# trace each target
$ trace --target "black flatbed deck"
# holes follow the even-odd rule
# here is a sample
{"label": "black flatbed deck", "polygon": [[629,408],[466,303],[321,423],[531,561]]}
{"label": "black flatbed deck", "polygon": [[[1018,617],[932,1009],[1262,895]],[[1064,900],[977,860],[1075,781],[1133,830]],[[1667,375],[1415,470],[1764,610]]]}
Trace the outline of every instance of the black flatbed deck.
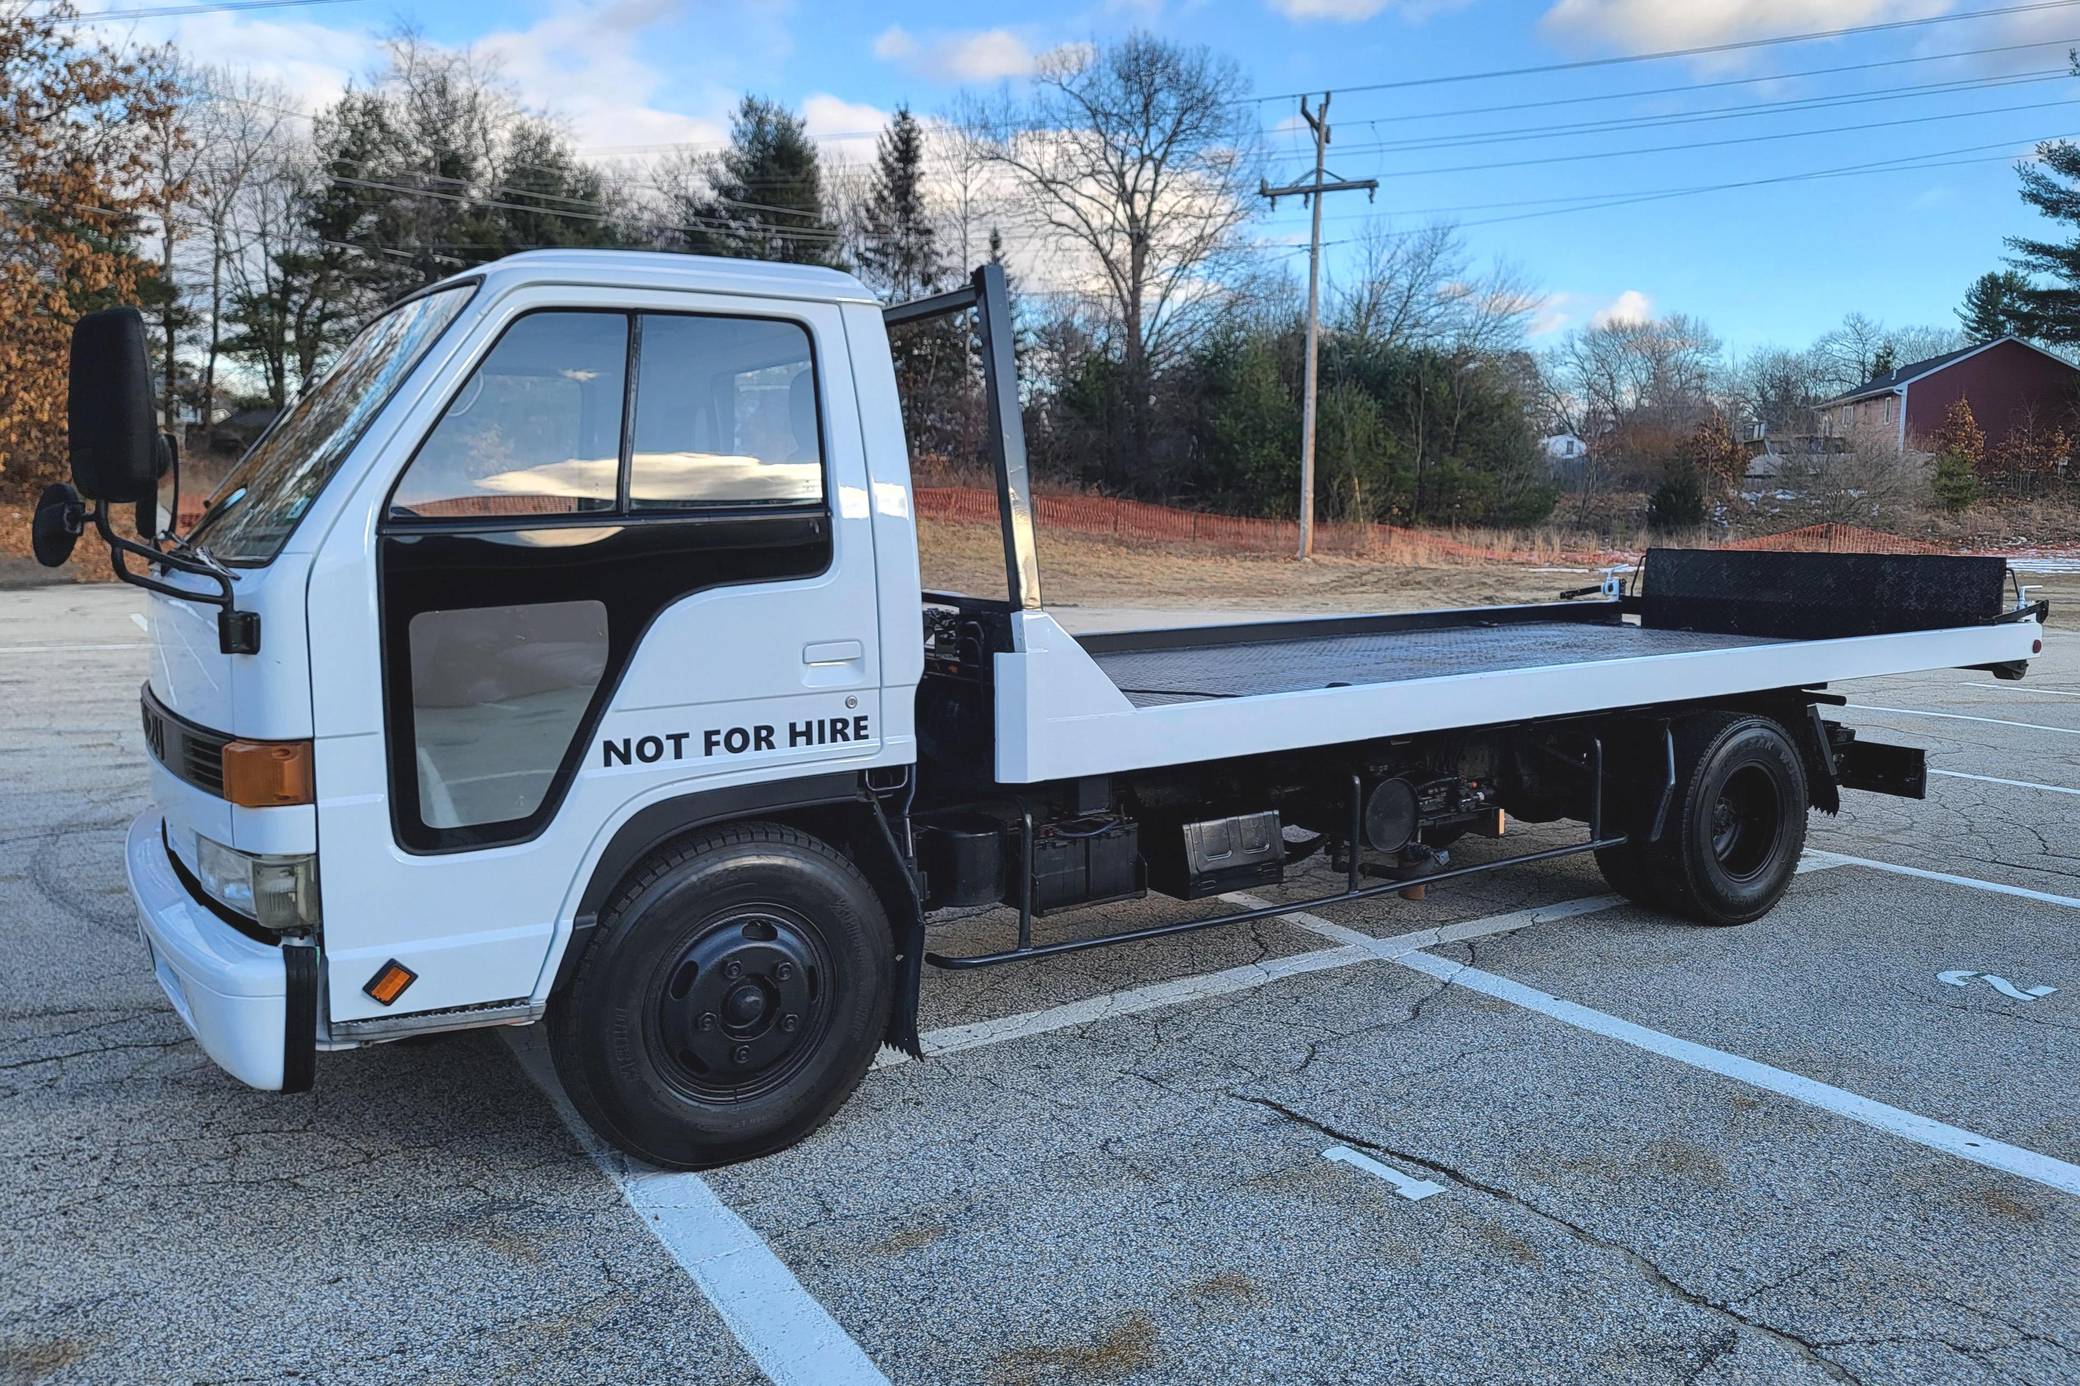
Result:
{"label": "black flatbed deck", "polygon": [[1567,619],[1479,622],[1406,629],[1346,629],[1353,623],[1331,617],[1318,623],[1304,622],[1091,636],[1078,639],[1109,679],[1137,707],[1254,696],[1329,687],[1388,684],[1441,677],[1662,656],[1785,643],[1781,638],[1650,628],[1620,622]]}

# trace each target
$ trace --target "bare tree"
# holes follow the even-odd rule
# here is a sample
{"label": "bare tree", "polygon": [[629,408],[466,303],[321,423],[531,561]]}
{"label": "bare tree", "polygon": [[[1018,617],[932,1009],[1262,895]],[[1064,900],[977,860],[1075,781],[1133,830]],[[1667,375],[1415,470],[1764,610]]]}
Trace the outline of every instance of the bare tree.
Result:
{"label": "bare tree", "polygon": [[199,265],[191,292],[196,343],[202,359],[194,389],[198,415],[205,429],[213,422],[219,389],[218,376],[234,279],[251,248],[254,234],[241,225],[240,210],[249,204],[252,183],[277,165],[280,149],[298,144],[300,134],[287,92],[240,69],[200,69],[193,76],[194,103],[188,117],[199,158],[188,188],[187,205],[197,225]]}
{"label": "bare tree", "polygon": [[1037,233],[1078,249],[1097,277],[1119,325],[1122,362],[1131,390],[1143,398],[1152,375],[1193,341],[1219,308],[1210,286],[1234,268],[1244,250],[1238,231],[1252,214],[1257,142],[1253,113],[1240,99],[1248,89],[1238,64],[1203,47],[1181,45],[1136,32],[1113,44],[1059,49],[1044,56],[1028,90],[968,102],[957,115],[983,165],[1005,169],[1019,194],[1021,218]]}

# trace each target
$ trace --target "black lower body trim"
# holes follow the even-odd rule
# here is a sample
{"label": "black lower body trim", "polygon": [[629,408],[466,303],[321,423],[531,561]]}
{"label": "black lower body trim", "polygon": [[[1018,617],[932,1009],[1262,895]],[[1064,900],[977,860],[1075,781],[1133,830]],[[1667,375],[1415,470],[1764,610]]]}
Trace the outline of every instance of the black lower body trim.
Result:
{"label": "black lower body trim", "polygon": [[289,944],[282,947],[286,984],[283,1077],[281,1091],[289,1093],[310,1091],[314,1083],[319,979],[318,948],[305,944]]}

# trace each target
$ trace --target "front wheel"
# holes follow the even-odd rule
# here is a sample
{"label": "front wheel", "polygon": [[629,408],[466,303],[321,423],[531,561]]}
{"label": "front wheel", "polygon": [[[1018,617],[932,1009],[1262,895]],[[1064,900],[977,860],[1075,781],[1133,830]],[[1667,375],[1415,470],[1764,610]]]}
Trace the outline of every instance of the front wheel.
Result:
{"label": "front wheel", "polygon": [[550,1003],[549,1039],[558,1074],[578,1111],[600,1135],[627,1153],[666,1168],[702,1168],[771,1153],[807,1136],[831,1116],[864,1077],[885,1032],[893,992],[891,932],[877,896],[855,866],[827,843],[786,826],[753,823],[724,829],[666,849],[639,866],[607,909],[567,992]]}
{"label": "front wheel", "polygon": [[1808,789],[1801,753],[1780,724],[1762,716],[1721,713],[1694,716],[1675,727],[1678,780],[1673,808],[1660,842],[1641,846],[1639,862],[1665,909],[1699,923],[1724,926],[1749,922],[1768,912],[1788,888],[1803,850],[1807,825]]}

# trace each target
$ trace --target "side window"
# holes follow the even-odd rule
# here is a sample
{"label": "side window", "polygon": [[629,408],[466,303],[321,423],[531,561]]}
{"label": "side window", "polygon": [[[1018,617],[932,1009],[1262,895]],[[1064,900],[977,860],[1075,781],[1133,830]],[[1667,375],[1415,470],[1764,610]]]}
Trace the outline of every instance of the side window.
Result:
{"label": "side window", "polygon": [[720,504],[788,504],[817,502],[824,497],[822,443],[810,337],[799,324],[769,319],[650,315],[642,317],[629,492],[631,509],[655,509]]}
{"label": "side window", "polygon": [[600,600],[581,600],[524,605],[423,611],[409,622],[411,695],[420,816],[428,828],[453,828],[525,819],[540,806],[604,672],[609,649],[607,608]]}
{"label": "side window", "polygon": [[613,509],[616,505],[629,319],[621,313],[554,311],[525,315],[508,328],[421,447],[392,495],[389,512],[394,517],[433,518],[554,515]]}

